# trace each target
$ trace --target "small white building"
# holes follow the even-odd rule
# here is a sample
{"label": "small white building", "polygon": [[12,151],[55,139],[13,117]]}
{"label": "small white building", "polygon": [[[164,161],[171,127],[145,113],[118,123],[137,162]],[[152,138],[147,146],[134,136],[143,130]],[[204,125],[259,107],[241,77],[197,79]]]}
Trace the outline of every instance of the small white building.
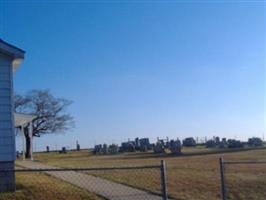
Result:
{"label": "small white building", "polygon": [[1,174],[1,170],[13,170],[15,162],[16,157],[15,142],[15,136],[14,125],[15,127],[13,109],[14,105],[13,98],[13,73],[19,65],[20,65],[24,58],[25,51],[22,50],[1,40],[0,41],[0,178],[0,192],[15,191],[15,175],[13,171],[2,173]]}
{"label": "small white building", "polygon": [[23,160],[25,160],[26,144],[24,132],[24,127],[28,127],[29,131],[29,136],[31,141],[30,144],[30,159],[33,160],[33,122],[36,117],[35,115],[31,115],[22,113],[14,113],[15,125],[15,127],[20,134],[21,134],[22,142],[22,146]]}

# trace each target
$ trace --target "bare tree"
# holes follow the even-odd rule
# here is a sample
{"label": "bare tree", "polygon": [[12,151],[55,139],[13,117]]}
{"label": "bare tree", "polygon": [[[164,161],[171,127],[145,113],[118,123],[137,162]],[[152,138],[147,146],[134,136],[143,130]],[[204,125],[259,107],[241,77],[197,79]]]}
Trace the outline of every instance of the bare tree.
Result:
{"label": "bare tree", "polygon": [[[15,94],[14,98],[14,102],[15,112],[29,114],[37,116],[33,121],[33,136],[38,137],[45,134],[52,134],[61,133],[74,127],[74,121],[72,116],[66,112],[66,108],[73,102],[62,98],[57,98],[52,95],[49,90],[33,90],[24,95]],[[31,152],[30,153],[31,142],[29,132],[29,125],[24,127],[24,133],[26,141],[26,158],[30,158]]]}

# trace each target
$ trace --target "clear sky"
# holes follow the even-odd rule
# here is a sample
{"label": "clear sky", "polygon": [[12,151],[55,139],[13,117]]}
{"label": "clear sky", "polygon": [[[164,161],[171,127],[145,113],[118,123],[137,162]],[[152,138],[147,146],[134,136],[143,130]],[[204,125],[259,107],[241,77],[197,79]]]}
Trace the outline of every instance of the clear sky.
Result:
{"label": "clear sky", "polygon": [[68,111],[75,116],[76,128],[62,135],[34,139],[38,150],[48,145],[52,147],[73,146],[78,139],[82,147],[92,146],[96,143],[116,143],[139,136],[154,139],[158,137],[183,138],[188,136],[209,137],[216,136],[243,139],[253,136],[261,137],[265,129],[265,36],[266,32],[265,1],[207,1],[148,1],[79,1],[41,1],[37,4],[32,1],[0,1],[0,37],[5,40],[27,51],[25,61],[14,77],[16,92],[23,92],[33,89],[49,89],[57,96],[75,101]]}

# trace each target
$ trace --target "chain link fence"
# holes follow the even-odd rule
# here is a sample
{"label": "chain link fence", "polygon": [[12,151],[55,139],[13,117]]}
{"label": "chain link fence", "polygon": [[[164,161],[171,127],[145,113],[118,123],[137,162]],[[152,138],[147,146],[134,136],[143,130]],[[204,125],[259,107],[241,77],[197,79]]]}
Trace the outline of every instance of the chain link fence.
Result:
{"label": "chain link fence", "polygon": [[223,158],[220,158],[220,164],[221,186],[221,192],[223,200],[230,200],[234,199],[241,200],[266,200],[266,161],[224,161]]}
{"label": "chain link fence", "polygon": [[[156,200],[167,199],[166,177],[165,166],[163,160],[160,165],[156,165],[132,167],[100,168],[81,168],[61,169],[57,168],[49,169],[18,169],[14,170],[16,178],[16,192],[0,192],[0,200],[69,200],[79,200],[83,199],[100,200],[104,199],[117,200]],[[10,171],[0,171],[0,178],[5,176],[6,173],[10,173]]]}
{"label": "chain link fence", "polygon": [[[168,199],[168,189],[171,198],[176,197],[178,199],[190,199],[192,195],[186,189],[190,185],[197,185],[193,183],[181,180],[185,179],[179,171],[178,181],[170,178],[176,177],[176,174],[172,174],[173,170],[169,169],[169,180],[167,183],[166,174],[166,169],[163,160],[160,165],[125,167],[91,168],[76,168],[64,169],[60,168],[44,169],[30,169],[20,168],[13,171],[0,171],[0,179],[11,172],[15,172],[16,182],[16,192],[0,192],[0,200],[69,200],[79,200],[83,199],[100,200],[106,199],[115,200],[164,200]],[[235,200],[249,199],[250,200],[264,200],[266,196],[266,161],[225,161],[220,157],[221,195],[216,196],[204,194],[212,199]],[[214,177],[218,177],[214,169],[213,173]],[[217,181],[213,179],[212,185]],[[194,191],[199,195],[200,191]],[[198,172],[203,174],[205,176],[203,172]]]}

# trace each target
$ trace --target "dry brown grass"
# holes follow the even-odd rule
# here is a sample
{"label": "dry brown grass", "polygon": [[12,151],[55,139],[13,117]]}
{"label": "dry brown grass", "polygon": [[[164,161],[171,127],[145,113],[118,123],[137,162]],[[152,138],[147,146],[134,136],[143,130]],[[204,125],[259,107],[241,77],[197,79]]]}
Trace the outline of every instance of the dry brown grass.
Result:
{"label": "dry brown grass", "polygon": [[50,176],[43,174],[34,172],[18,172],[16,175],[16,193],[0,193],[0,200],[64,200],[68,199],[75,200],[98,200],[103,199],[97,196],[79,188],[65,182],[59,180]]}
{"label": "dry brown grass", "polygon": [[[66,154],[50,153],[49,154],[43,153],[36,155],[36,159],[44,163],[55,166],[66,167],[97,167],[132,166],[158,164],[161,159],[165,160],[167,164],[168,187],[170,196],[178,199],[201,200],[220,199],[220,188],[219,157],[223,156],[225,160],[266,160],[266,149],[227,153],[220,153],[210,154],[209,150],[202,148],[193,149],[189,148],[184,150],[187,156],[175,156],[155,155],[151,153],[129,153],[117,155],[96,156],[86,151],[78,152],[70,152]],[[266,195],[266,174],[265,165],[256,166],[244,165],[240,166],[226,166],[226,179],[228,187],[228,191],[230,199],[259,199],[264,200]],[[159,192],[160,188],[158,187],[159,177],[158,172],[147,171],[121,172],[106,172],[97,175],[116,181],[147,189],[153,192]],[[194,154],[200,151],[199,155],[189,156],[190,153]]]}

